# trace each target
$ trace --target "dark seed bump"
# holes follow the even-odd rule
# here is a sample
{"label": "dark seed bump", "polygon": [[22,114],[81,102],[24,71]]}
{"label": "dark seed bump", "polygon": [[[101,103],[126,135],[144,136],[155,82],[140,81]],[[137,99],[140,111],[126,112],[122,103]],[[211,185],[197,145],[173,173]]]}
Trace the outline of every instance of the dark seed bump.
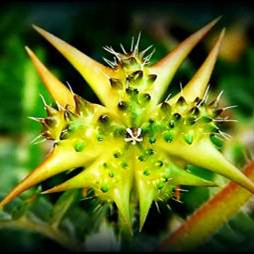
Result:
{"label": "dark seed bump", "polygon": [[210,107],[212,107],[216,105],[214,104],[218,101],[216,99],[212,101],[207,105]]}
{"label": "dark seed bump", "polygon": [[66,132],[61,132],[60,136],[60,140],[63,140],[68,138],[68,133]]}
{"label": "dark seed bump", "polygon": [[181,119],[181,115],[178,113],[174,113],[174,115],[173,115],[175,120],[180,120]]}
{"label": "dark seed bump", "polygon": [[143,96],[146,101],[150,101],[151,99],[151,95],[149,93],[145,93]]}
{"label": "dark seed bump", "polygon": [[170,105],[166,102],[165,101],[161,103],[161,109],[164,111],[170,111],[171,108]]}
{"label": "dark seed bump", "polygon": [[173,120],[170,120],[169,125],[170,128],[174,128],[175,126],[175,124]]}
{"label": "dark seed bump", "polygon": [[109,80],[112,88],[118,88],[118,89],[122,88],[122,84],[120,80],[119,79],[111,78]]}
{"label": "dark seed bump", "polygon": [[214,117],[216,117],[220,115],[224,110],[222,109],[218,109],[214,111]]}
{"label": "dark seed bump", "polygon": [[195,106],[196,107],[191,108],[190,113],[196,116],[198,116],[200,112],[199,108]]}
{"label": "dark seed bump", "polygon": [[181,95],[177,101],[178,104],[183,105],[185,102],[186,104],[186,101],[184,97],[182,96]]}
{"label": "dark seed bump", "polygon": [[110,118],[106,115],[102,115],[99,117],[99,121],[102,123],[107,123],[109,119]]}
{"label": "dark seed bump", "polygon": [[155,74],[149,74],[148,77],[149,81],[153,82],[157,79],[157,75]]}
{"label": "dark seed bump", "polygon": [[128,106],[127,102],[123,101],[120,101],[118,104],[118,108],[121,110],[126,110]]}
{"label": "dark seed bump", "polygon": [[128,87],[128,88],[125,89],[126,93],[130,95],[131,93],[132,95],[132,89]]}
{"label": "dark seed bump", "polygon": [[129,74],[126,78],[126,81],[127,83],[132,81],[133,77],[130,75]]}
{"label": "dark seed bump", "polygon": [[163,176],[163,181],[166,182],[168,181],[169,177],[165,176]]}
{"label": "dark seed bump", "polygon": [[143,76],[143,71],[139,70],[134,72],[133,71],[132,76],[136,79],[141,79]]}
{"label": "dark seed bump", "polygon": [[190,125],[194,125],[195,123],[195,118],[193,117],[188,118],[187,120]]}
{"label": "dark seed bump", "polygon": [[135,88],[133,91],[133,92],[136,96],[139,92],[139,90]]}
{"label": "dark seed bump", "polygon": [[108,168],[108,164],[105,162],[104,161],[103,166],[104,168]]}
{"label": "dark seed bump", "polygon": [[56,124],[56,120],[51,118],[45,118],[44,120],[46,125],[50,126],[48,127],[52,127]]}
{"label": "dark seed bump", "polygon": [[114,155],[114,158],[120,158],[121,154],[119,152],[115,152],[117,153],[114,153],[113,157]]}
{"label": "dark seed bump", "polygon": [[203,100],[201,98],[197,97],[196,98],[194,101],[197,105],[199,103]]}
{"label": "dark seed bump", "polygon": [[150,118],[149,121],[150,124],[153,124],[155,122],[154,119]]}

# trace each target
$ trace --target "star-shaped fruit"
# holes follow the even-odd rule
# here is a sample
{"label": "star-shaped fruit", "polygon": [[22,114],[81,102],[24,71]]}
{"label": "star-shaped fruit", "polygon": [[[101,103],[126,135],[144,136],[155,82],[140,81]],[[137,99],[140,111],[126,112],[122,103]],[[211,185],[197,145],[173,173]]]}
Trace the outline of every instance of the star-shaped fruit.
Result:
{"label": "star-shaped fruit", "polygon": [[140,216],[140,230],[145,221],[152,202],[160,200],[165,201],[172,197],[175,188],[180,185],[201,186],[213,186],[217,184],[192,174],[185,169],[188,164],[196,165],[219,174],[239,184],[248,190],[254,193],[254,184],[222,155],[210,139],[215,136],[223,134],[218,124],[225,120],[220,114],[228,108],[219,108],[219,96],[211,102],[207,101],[208,84],[217,56],[224,33],[223,31],[205,61],[192,78],[177,95],[162,102],[162,98],[176,71],[192,49],[208,32],[218,20],[217,18],[193,34],[181,43],[171,52],[154,65],[149,64],[152,53],[148,54],[149,48],[139,52],[140,35],[135,45],[133,40],[129,53],[122,46],[122,53],[117,52],[111,47],[104,48],[114,55],[114,61],[107,61],[110,67],[105,66],[90,58],[78,50],[55,36],[36,26],[33,27],[60,52],[80,73],[91,87],[103,105],[93,104],[75,94],[62,83],[46,68],[29,48],[26,49],[47,89],[59,107],[55,108],[45,104],[48,117],[36,119],[44,126],[43,136],[54,141],[54,147],[47,159],[32,172],[1,201],[0,206],[4,206],[24,191],[61,172],[83,168],[82,172],[63,183],[43,192],[47,193],[58,192],[76,188],[92,188],[98,198],[106,202],[115,203],[122,219],[127,225],[131,226],[130,202],[135,202],[139,206]]}

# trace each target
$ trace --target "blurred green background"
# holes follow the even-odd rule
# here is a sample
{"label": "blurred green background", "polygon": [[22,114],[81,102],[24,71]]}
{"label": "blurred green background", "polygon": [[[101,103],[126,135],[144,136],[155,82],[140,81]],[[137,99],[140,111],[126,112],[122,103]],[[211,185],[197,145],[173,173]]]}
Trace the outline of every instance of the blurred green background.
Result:
{"label": "blurred green background", "polygon": [[[27,2],[2,4],[0,10],[0,181],[0,191],[3,196],[46,157],[50,145],[43,143],[31,144],[32,140],[40,133],[41,126],[27,118],[45,116],[43,104],[39,95],[43,95],[48,103],[52,102],[25,51],[24,46],[28,45],[53,72],[64,82],[68,81],[76,93],[93,102],[98,102],[97,98],[78,73],[59,53],[32,29],[31,25],[35,24],[58,36],[98,61],[103,62],[102,58],[110,56],[101,47],[109,45],[118,50],[120,42],[128,49],[132,38],[142,32],[141,49],[153,44],[157,49],[151,62],[155,62],[162,57],[180,41],[217,16],[223,15],[222,19],[203,41],[194,49],[173,80],[174,89],[179,89],[179,82],[185,83],[190,79],[207,55],[222,28],[226,26],[226,34],[211,81],[210,98],[214,97],[224,89],[222,104],[239,105],[228,113],[230,117],[238,120],[238,124],[228,124],[224,128],[233,137],[223,146],[225,155],[239,167],[243,166],[252,155],[254,150],[254,43],[254,11],[249,4],[233,2],[229,3],[216,2],[164,1],[133,2],[89,1],[85,2]],[[199,188],[188,188],[189,192],[182,195],[183,204],[169,201],[172,211],[168,210],[165,205],[160,204],[160,214],[154,204],[151,210],[143,232],[135,235],[125,248],[129,250],[151,250],[158,242],[160,238],[190,214],[213,194],[214,190]],[[96,205],[92,202],[84,202],[76,205],[68,215],[65,224],[73,224],[74,231],[82,237],[90,238],[90,249],[96,248],[93,243],[100,232],[116,242],[108,226],[104,227],[103,216],[98,217],[91,212]],[[7,229],[0,223],[0,250],[63,250],[62,246],[43,235],[17,228]],[[244,249],[254,249],[254,245],[247,236],[232,236],[232,224],[230,230],[222,228],[215,239],[203,247],[217,250]],[[40,197],[40,202],[29,209],[38,216],[52,213],[53,205],[59,196],[53,195],[49,197]],[[248,227],[243,227],[242,232],[254,233],[251,208],[247,218],[233,219],[244,221]],[[60,181],[54,178],[44,184],[48,185],[52,181]],[[169,92],[177,92],[170,87]],[[214,177],[207,173],[204,177]],[[199,169],[191,168],[198,173]],[[114,218],[109,219],[114,223]]]}

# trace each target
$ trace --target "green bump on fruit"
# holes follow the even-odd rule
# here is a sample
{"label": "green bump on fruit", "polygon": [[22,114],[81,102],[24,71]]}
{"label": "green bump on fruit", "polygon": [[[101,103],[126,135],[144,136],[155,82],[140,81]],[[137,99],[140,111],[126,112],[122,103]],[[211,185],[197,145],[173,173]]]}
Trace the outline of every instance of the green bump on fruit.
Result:
{"label": "green bump on fruit", "polygon": [[75,151],[78,152],[82,152],[84,150],[85,146],[83,142],[77,142],[74,146]]}
{"label": "green bump on fruit", "polygon": [[113,178],[115,175],[113,172],[109,172],[109,177]]}
{"label": "green bump on fruit", "polygon": [[191,134],[187,134],[184,136],[184,140],[185,140],[187,144],[191,145],[193,141],[193,135]]}
{"label": "green bump on fruit", "polygon": [[141,155],[137,158],[141,161],[145,161],[145,159],[146,159],[144,155]]}
{"label": "green bump on fruit", "polygon": [[150,156],[154,154],[154,150],[150,148],[145,150],[145,155]]}
{"label": "green bump on fruit", "polygon": [[158,167],[159,167],[163,166],[163,162],[160,160],[159,160],[155,162],[155,166]]}
{"label": "green bump on fruit", "polygon": [[121,161],[121,166],[124,170],[125,169],[128,167],[128,163],[124,161],[122,163]]}
{"label": "green bump on fruit", "polygon": [[104,140],[104,136],[99,134],[98,136],[97,134],[97,139],[100,143],[101,142]]}
{"label": "green bump on fruit", "polygon": [[155,144],[156,142],[156,137],[150,137],[149,140],[150,144]]}
{"label": "green bump on fruit", "polygon": [[108,192],[109,190],[109,186],[106,184],[105,184],[101,187],[101,191],[104,193]]}
{"label": "green bump on fruit", "polygon": [[113,55],[112,60],[107,60],[108,66],[104,66],[55,36],[36,26],[33,27],[54,46],[80,73],[97,96],[101,104],[91,103],[72,92],[46,68],[29,48],[26,49],[52,98],[57,102],[57,109],[45,104],[48,117],[34,119],[43,125],[42,136],[56,144],[45,162],[40,165],[0,202],[1,208],[26,190],[62,172],[77,168],[86,168],[82,172],[63,183],[46,191],[47,193],[63,191],[78,188],[93,188],[98,198],[110,203],[114,202],[119,211],[119,215],[131,232],[133,217],[131,210],[132,202],[139,203],[140,231],[143,226],[152,203],[158,200],[166,201],[172,196],[172,192],[175,186],[180,185],[203,186],[213,186],[213,183],[191,174],[179,167],[179,161],[183,165],[196,165],[221,175],[239,184],[254,193],[254,184],[227,160],[220,151],[217,136],[224,139],[225,135],[216,124],[224,120],[222,112],[227,109],[218,107],[221,94],[211,102],[207,102],[207,87],[216,59],[223,36],[223,31],[206,59],[192,79],[186,84],[179,93],[171,97],[165,94],[177,70],[189,53],[208,32],[218,20],[214,20],[184,41],[164,58],[152,65],[150,61],[154,51],[149,48],[140,51],[140,35],[135,43],[133,42],[128,53],[122,46],[122,52],[116,52],[111,46],[104,49]]}
{"label": "green bump on fruit", "polygon": [[163,136],[165,141],[169,143],[171,143],[173,140],[173,136],[172,132],[168,131],[167,130],[164,134],[164,136]]}
{"label": "green bump on fruit", "polygon": [[146,169],[143,171],[143,175],[148,176],[150,175],[150,170]]}
{"label": "green bump on fruit", "polygon": [[163,182],[159,182],[157,186],[157,187],[159,190],[163,189],[164,185],[164,183]]}

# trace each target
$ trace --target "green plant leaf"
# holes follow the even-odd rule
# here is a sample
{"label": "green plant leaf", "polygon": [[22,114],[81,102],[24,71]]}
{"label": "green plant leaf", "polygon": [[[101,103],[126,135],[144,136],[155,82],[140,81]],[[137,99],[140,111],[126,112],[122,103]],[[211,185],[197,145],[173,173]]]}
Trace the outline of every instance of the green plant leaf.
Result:
{"label": "green plant leaf", "polygon": [[66,213],[74,203],[77,200],[79,192],[78,190],[71,190],[64,192],[60,197],[54,206],[51,219],[50,220],[50,224],[54,227],[58,227],[59,224],[64,217]]}

